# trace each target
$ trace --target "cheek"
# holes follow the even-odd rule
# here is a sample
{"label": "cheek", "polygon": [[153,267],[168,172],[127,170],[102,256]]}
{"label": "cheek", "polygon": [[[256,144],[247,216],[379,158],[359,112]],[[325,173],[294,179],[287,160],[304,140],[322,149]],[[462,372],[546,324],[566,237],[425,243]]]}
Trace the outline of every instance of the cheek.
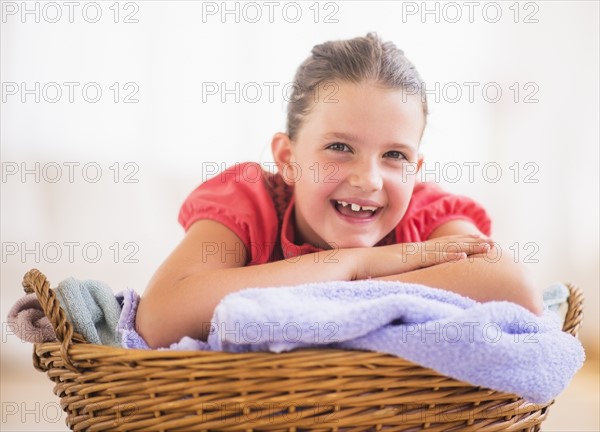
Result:
{"label": "cheek", "polygon": [[391,207],[397,210],[405,210],[408,206],[410,200],[412,196],[412,192],[414,187],[414,181],[408,180],[404,182],[393,182],[387,186],[387,194],[391,203]]}
{"label": "cheek", "polygon": [[322,180],[316,182],[318,173],[309,170],[305,172],[303,171],[302,178],[296,183],[295,188],[296,202],[299,203],[305,215],[309,215],[322,211],[325,206],[329,204],[329,200],[333,190],[332,185],[335,186],[335,184],[327,183]]}

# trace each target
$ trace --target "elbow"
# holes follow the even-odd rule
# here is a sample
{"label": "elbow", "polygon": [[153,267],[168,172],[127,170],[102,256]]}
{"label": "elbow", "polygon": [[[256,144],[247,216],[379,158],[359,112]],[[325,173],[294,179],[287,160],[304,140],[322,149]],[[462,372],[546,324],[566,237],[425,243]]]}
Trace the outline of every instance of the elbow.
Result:
{"label": "elbow", "polygon": [[503,254],[495,261],[481,261],[485,269],[484,276],[493,286],[492,290],[484,301],[497,300],[508,301],[520,305],[532,313],[538,316],[542,315],[544,310],[541,290],[537,289],[531,274],[526,266],[521,263],[517,263],[507,254]]}
{"label": "elbow", "polygon": [[150,296],[143,296],[139,303],[135,319],[135,329],[138,334],[146,343],[151,349],[166,348],[172,344],[179,341],[185,334],[178,319],[181,314],[174,314],[167,312],[173,309],[173,304],[167,300]]}
{"label": "elbow", "polygon": [[524,282],[521,287],[520,294],[520,304],[534,314],[538,316],[541,316],[544,310],[543,306],[542,297],[541,293],[535,286],[528,282]]}
{"label": "elbow", "polygon": [[160,323],[161,321],[153,310],[151,303],[146,299],[142,298],[139,303],[135,319],[135,328],[140,337],[144,340],[149,347],[153,349],[159,348],[165,346],[164,336],[161,331],[161,327]]}
{"label": "elbow", "polygon": [[535,286],[535,284],[531,274],[527,268],[522,264],[512,262],[512,272],[514,276],[513,282],[515,289],[515,302],[519,304],[537,316],[541,316],[544,310],[542,298],[543,298],[541,290]]}

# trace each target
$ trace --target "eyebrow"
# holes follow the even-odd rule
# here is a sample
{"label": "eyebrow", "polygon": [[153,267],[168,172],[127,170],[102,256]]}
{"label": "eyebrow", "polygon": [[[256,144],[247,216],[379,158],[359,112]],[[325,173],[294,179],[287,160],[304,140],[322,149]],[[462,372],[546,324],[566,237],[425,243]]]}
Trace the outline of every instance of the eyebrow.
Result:
{"label": "eyebrow", "polygon": [[[339,132],[331,132],[324,135],[325,139],[338,139],[351,142],[353,141],[355,142],[361,140],[356,135]],[[409,150],[417,151],[417,149],[410,145],[403,143],[394,143],[389,143],[389,146],[405,148]]]}

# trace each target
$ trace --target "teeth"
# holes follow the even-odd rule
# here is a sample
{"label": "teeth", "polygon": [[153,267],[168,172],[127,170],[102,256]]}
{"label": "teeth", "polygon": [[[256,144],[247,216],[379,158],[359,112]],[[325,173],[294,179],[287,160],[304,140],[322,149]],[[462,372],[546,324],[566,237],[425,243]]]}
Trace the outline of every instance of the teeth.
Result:
{"label": "teeth", "polygon": [[345,207],[349,205],[353,211],[367,210],[375,212],[376,211],[378,207],[372,206],[361,206],[357,204],[345,202],[346,201],[337,201],[339,204]]}

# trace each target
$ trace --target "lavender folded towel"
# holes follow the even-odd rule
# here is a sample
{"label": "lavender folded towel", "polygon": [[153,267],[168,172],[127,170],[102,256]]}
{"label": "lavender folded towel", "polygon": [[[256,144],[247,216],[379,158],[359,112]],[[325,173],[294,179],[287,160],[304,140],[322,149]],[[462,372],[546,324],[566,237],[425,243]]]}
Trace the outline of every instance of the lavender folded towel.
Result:
{"label": "lavender folded towel", "polygon": [[150,349],[150,348],[141,336],[137,332],[135,329],[135,319],[140,298],[138,294],[133,289],[127,289],[116,294],[116,299],[122,309],[121,315],[118,322],[118,332],[121,336],[121,343],[123,347],[135,349]]}
{"label": "lavender folded towel", "polygon": [[40,343],[56,341],[56,335],[52,326],[48,319],[45,315],[35,293],[31,293],[24,296],[17,300],[10,310],[7,317],[7,332],[18,336],[21,340],[32,343]]}
{"label": "lavender folded towel", "polygon": [[[268,351],[279,352],[305,347],[324,347],[376,351],[396,355],[459,380],[505,392],[515,393],[535,403],[547,403],[564,389],[584,361],[584,352],[579,340],[561,330],[561,318],[547,308],[540,318],[521,306],[508,302],[492,302],[480,303],[451,292],[414,284],[368,280],[364,281],[307,284],[292,287],[247,289],[227,295],[216,308],[207,342],[184,338],[168,349],[193,349],[234,352]],[[124,314],[121,318],[120,328],[129,327],[129,340],[124,339],[123,346],[133,348],[148,347],[134,330],[135,308],[124,305]],[[132,290],[125,298],[137,307],[138,296]]]}
{"label": "lavender folded towel", "polygon": [[212,349],[233,352],[266,351],[282,352],[301,347],[329,346],[335,348],[368,350],[396,355],[454,378],[476,385],[518,394],[534,403],[547,403],[563,390],[584,361],[584,351],[578,339],[561,331],[559,316],[547,309],[540,318],[515,303],[500,301],[481,303],[447,291],[414,284],[368,280],[364,281],[310,284],[284,288],[248,289],[226,296],[216,308],[208,343]]}

